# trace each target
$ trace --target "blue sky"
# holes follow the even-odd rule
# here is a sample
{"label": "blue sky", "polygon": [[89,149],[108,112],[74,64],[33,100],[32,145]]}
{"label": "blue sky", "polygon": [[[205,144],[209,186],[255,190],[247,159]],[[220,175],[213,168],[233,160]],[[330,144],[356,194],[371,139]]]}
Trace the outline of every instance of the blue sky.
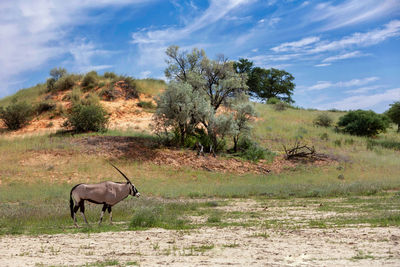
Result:
{"label": "blue sky", "polygon": [[165,60],[165,49],[170,45],[179,45],[182,49],[203,48],[211,59],[221,53],[231,59],[248,58],[258,66],[268,68],[273,67],[286,70],[294,75],[296,86],[294,97],[297,105],[308,108],[329,109],[372,109],[378,112],[385,111],[390,103],[400,100],[400,0],[285,1],[261,0],[211,0],[207,1],[185,0],[82,0],[78,1],[52,0],[1,0],[0,5],[0,98],[9,95],[20,89],[45,81],[51,68],[61,66],[72,72],[83,73],[94,69],[99,72],[112,71],[140,78],[164,78]]}

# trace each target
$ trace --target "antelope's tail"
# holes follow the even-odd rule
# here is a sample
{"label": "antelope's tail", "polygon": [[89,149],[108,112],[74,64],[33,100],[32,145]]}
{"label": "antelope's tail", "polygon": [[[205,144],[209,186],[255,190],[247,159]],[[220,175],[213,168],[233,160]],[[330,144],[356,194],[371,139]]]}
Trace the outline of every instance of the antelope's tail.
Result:
{"label": "antelope's tail", "polygon": [[72,219],[74,219],[74,210],[73,212],[74,206],[74,202],[72,198],[72,193],[75,188],[81,184],[78,184],[76,185],[71,189],[70,194],[70,210]]}
{"label": "antelope's tail", "polygon": [[70,197],[70,209],[72,220],[74,217],[74,211],[73,213],[74,203],[72,197],[72,192],[71,190]]}

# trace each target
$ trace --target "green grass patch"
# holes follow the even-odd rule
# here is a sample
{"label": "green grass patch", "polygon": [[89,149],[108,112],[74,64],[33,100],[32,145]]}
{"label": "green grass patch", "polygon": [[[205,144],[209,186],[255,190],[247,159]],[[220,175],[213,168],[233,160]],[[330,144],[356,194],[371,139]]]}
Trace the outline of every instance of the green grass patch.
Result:
{"label": "green grass patch", "polygon": [[400,150],[400,142],[395,140],[386,140],[388,139],[378,140],[368,139],[367,142],[367,147],[368,149],[372,149],[375,147],[381,147],[387,149]]}
{"label": "green grass patch", "polygon": [[140,207],[137,207],[134,211],[133,217],[130,222],[129,228],[134,230],[151,228],[156,227],[168,229],[189,229],[194,227],[190,225],[188,220],[184,219],[183,216],[187,211],[192,211],[197,209],[197,205],[193,203],[189,203],[185,202],[181,203],[177,202],[158,202],[155,204],[154,202],[150,202]]}

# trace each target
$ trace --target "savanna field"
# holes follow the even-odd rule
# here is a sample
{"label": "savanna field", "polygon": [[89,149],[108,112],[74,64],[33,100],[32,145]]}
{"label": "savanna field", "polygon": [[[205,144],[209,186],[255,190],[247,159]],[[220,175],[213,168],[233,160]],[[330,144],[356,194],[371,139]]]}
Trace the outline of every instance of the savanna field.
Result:
{"label": "savanna field", "polygon": [[[45,83],[20,91],[16,94],[19,100],[35,104],[46,101],[55,107],[37,114],[27,126],[11,133],[3,124],[0,139],[0,265],[65,266],[116,266],[193,265],[206,266],[225,265],[258,266],[272,265],[361,266],[366,264],[396,266],[400,265],[400,136],[394,124],[385,132],[372,137],[363,137],[346,134],[335,129],[335,124],[346,112],[335,110],[328,111],[308,110],[291,106],[278,111],[275,104],[252,103],[258,116],[251,122],[252,127],[251,138],[267,151],[265,158],[256,162],[226,150],[214,157],[209,152],[198,156],[196,149],[161,145],[151,126],[157,103],[153,99],[167,87],[163,81],[150,79],[136,80],[137,97],[127,99],[124,86],[114,86],[115,93],[107,91],[114,82],[110,78],[102,77],[94,88],[86,89],[77,83],[71,90],[48,92]],[[79,183],[95,183],[108,180],[124,182],[123,178],[107,162],[112,162],[128,176],[142,194],[140,198],[128,197],[113,208],[113,225],[109,224],[107,212],[102,225],[97,224],[101,209],[100,205],[86,204],[86,214],[90,225],[86,226],[78,212],[78,228],[74,228],[69,209],[70,188]],[[81,99],[90,94],[96,94],[101,104],[109,114],[108,131],[96,133],[74,133],[62,129],[73,93],[79,90]],[[317,156],[310,158],[285,159],[285,149],[295,146],[296,142],[316,149]],[[334,120],[330,127],[316,126],[314,121],[322,113],[327,114]],[[12,97],[0,99],[0,106],[10,105]],[[232,141],[227,140],[226,147],[232,146]]]}

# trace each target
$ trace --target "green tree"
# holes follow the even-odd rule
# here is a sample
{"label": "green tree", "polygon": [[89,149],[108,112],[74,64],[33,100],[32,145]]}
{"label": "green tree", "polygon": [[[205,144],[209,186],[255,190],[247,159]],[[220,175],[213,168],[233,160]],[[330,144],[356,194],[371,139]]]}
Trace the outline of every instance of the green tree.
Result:
{"label": "green tree", "polygon": [[355,111],[350,111],[345,115],[339,118],[338,126],[341,127],[344,132],[354,135],[365,136],[374,136],[381,132],[384,132],[389,125],[389,118],[384,115],[378,114],[370,110],[369,111],[361,110],[357,110]]}
{"label": "green tree", "polygon": [[386,115],[391,119],[393,123],[397,124],[398,127],[397,132],[400,132],[400,101],[398,101],[390,105],[391,107],[386,111]]}
{"label": "green tree", "polygon": [[51,77],[52,78],[47,79],[46,83],[47,85],[47,89],[49,92],[54,90],[56,86],[56,82],[60,80],[61,78],[66,76],[67,74],[67,70],[63,68],[58,68],[54,67],[56,68],[51,69],[49,73]]}
{"label": "green tree", "polygon": [[192,86],[194,90],[202,90],[208,97],[212,106],[213,106],[216,111],[228,98],[247,90],[246,80],[247,76],[244,74],[238,74],[234,69],[233,62],[229,61],[222,55],[218,56],[216,60],[211,60],[208,58],[203,50],[193,49],[191,53],[184,52],[180,52],[178,46],[171,46],[167,49],[166,53],[168,57],[167,62],[168,66],[165,72],[166,77],[175,81],[186,82]]}
{"label": "green tree", "polygon": [[248,136],[251,130],[251,126],[249,122],[251,122],[256,115],[256,113],[253,106],[249,103],[240,103],[238,104],[233,106],[233,110],[235,111],[234,118],[234,122],[235,126],[233,134],[232,133],[234,145],[233,149],[236,154],[237,151],[237,147],[239,139],[243,136]]}
{"label": "green tree", "polygon": [[192,144],[196,140],[208,147],[212,147],[215,152],[224,147],[226,137],[235,135],[237,140],[243,134],[248,126],[244,120],[245,114],[237,115],[246,110],[243,106],[238,112],[216,112],[223,105],[229,105],[233,102],[248,101],[247,97],[243,98],[243,92],[247,91],[247,73],[237,73],[233,62],[227,60],[222,54],[214,60],[209,59],[203,50],[193,49],[190,53],[180,51],[178,46],[171,46],[166,50],[168,66],[164,73],[171,81],[166,89],[157,101],[157,109],[155,119],[155,127],[158,133],[168,133],[168,129],[173,128],[179,137],[179,142],[183,147],[186,137],[190,139],[186,144]]}
{"label": "green tree", "polygon": [[233,65],[236,72],[239,73],[243,74],[244,73],[250,76],[251,72],[253,68],[253,62],[252,62],[247,59],[241,58],[236,62],[234,62],[234,65]]}
{"label": "green tree", "polygon": [[193,133],[195,128],[201,123],[206,125],[213,111],[205,96],[201,91],[193,90],[193,87],[189,84],[185,82],[173,82],[175,81],[169,83],[166,89],[156,101],[157,103],[157,108],[154,120],[156,124],[156,128],[160,133],[171,127],[177,131],[179,135],[179,142],[182,147],[185,143],[185,139],[188,135]]}
{"label": "green tree", "polygon": [[295,85],[293,82],[294,78],[292,75],[284,70],[274,69],[276,68],[267,69],[256,67],[251,70],[251,72],[247,84],[252,95],[260,98],[266,100],[270,98],[274,97],[286,102],[291,103],[295,102],[291,98]]}
{"label": "green tree", "polygon": [[67,74],[67,70],[64,68],[60,68],[62,67],[56,68],[56,67],[52,69],[51,68],[49,75],[50,73],[50,75],[55,81],[59,80],[59,79]]}

